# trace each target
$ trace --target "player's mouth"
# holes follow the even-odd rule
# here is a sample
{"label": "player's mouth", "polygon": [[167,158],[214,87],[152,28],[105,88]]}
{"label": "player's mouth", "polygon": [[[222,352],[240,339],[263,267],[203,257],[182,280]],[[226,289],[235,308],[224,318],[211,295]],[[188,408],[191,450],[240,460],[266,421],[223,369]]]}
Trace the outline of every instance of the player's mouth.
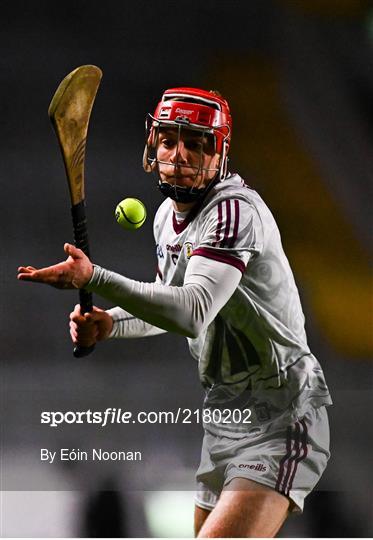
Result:
{"label": "player's mouth", "polygon": [[172,185],[177,185],[181,187],[189,187],[196,186],[197,177],[190,174],[177,174],[171,175],[161,174],[161,177],[162,181],[166,182]]}

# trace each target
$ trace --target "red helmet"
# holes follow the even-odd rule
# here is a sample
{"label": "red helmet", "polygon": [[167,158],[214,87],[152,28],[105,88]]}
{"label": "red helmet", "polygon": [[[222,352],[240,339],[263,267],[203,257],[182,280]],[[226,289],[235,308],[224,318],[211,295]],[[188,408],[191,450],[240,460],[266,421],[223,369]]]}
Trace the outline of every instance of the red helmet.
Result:
{"label": "red helmet", "polygon": [[227,154],[229,147],[231,137],[232,121],[229,108],[227,101],[215,92],[194,88],[181,87],[166,90],[163,95],[161,100],[158,104],[153,117],[163,123],[184,123],[192,128],[205,130],[206,132],[214,134],[216,141],[216,151],[222,155],[224,145],[226,146],[225,153]]}

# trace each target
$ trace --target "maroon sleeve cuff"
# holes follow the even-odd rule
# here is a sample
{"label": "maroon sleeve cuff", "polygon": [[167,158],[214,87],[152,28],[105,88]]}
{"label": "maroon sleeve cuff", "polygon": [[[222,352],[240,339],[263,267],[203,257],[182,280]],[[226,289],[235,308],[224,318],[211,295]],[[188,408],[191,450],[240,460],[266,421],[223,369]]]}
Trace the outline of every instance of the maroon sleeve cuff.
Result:
{"label": "maroon sleeve cuff", "polygon": [[199,248],[193,251],[192,256],[197,255],[205,257],[214,260],[228,264],[236,268],[243,273],[245,272],[246,266],[241,260],[231,255],[225,253],[221,253],[216,250],[211,249],[207,248]]}

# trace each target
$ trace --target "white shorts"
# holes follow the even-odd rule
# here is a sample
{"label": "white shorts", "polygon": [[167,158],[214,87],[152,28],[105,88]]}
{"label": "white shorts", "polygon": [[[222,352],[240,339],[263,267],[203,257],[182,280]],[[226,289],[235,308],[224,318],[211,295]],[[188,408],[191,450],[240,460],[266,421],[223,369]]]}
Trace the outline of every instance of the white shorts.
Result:
{"label": "white shorts", "polygon": [[202,449],[201,462],[196,476],[197,482],[196,505],[211,511],[215,506],[222,490],[234,478],[246,478],[274,489],[289,498],[293,503],[289,509],[293,511],[302,511],[305,497],[310,493],[321,477],[330,456],[329,447],[329,426],[326,407],[312,408],[302,417],[290,425],[270,426],[262,433],[253,436],[249,434],[242,438],[232,438],[228,436],[220,436],[213,434],[206,429]]}

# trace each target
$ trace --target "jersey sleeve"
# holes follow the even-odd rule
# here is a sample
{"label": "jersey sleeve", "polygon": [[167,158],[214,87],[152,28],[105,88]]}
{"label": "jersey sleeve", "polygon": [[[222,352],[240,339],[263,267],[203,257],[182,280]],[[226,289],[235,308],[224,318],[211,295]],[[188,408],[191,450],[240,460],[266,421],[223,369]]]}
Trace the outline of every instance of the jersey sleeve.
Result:
{"label": "jersey sleeve", "polygon": [[209,209],[202,216],[199,238],[192,255],[198,255],[229,264],[235,267],[243,273],[250,258],[260,253],[263,247],[263,232],[261,220],[255,207],[247,201],[236,198],[228,198],[220,201]]}
{"label": "jersey sleeve", "polygon": [[166,331],[133,316],[133,315],[118,306],[105,311],[112,317],[113,323],[113,328],[108,338],[137,338],[154,336],[165,332]]}
{"label": "jersey sleeve", "polygon": [[[96,293],[117,305],[121,310],[117,308],[117,315],[123,319],[123,332],[128,335],[128,324],[140,325],[141,331],[157,331],[154,327],[173,332],[193,338],[197,337],[213,320],[232,295],[240,282],[241,274],[237,269],[229,265],[217,263],[213,260],[195,256],[189,263],[186,271],[183,286],[172,286],[155,283],[146,283],[135,281],[95,265],[91,280],[85,285],[85,289]],[[131,315],[135,318],[133,323],[128,319]],[[139,320],[149,324],[142,327]]]}

